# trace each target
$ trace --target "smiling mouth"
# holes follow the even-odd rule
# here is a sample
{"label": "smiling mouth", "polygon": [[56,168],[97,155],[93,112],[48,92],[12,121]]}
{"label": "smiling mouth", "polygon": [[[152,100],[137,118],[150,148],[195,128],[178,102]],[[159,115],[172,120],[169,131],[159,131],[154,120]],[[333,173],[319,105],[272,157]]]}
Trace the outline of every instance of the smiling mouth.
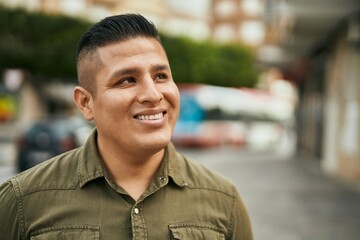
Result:
{"label": "smiling mouth", "polygon": [[135,119],[142,120],[157,120],[163,118],[166,113],[167,112],[162,112],[160,113],[148,115],[137,115],[136,114]]}

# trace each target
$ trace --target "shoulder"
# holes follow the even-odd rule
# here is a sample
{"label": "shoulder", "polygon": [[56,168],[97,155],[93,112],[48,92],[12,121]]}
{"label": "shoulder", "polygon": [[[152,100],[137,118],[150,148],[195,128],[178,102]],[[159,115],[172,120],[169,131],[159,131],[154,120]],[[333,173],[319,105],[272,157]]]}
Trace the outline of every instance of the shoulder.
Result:
{"label": "shoulder", "polygon": [[77,169],[79,156],[82,147],[75,149],[70,151],[54,157],[36,166],[14,176],[10,181],[18,194],[22,195],[26,195],[34,192],[53,189],[62,189],[73,188],[77,185],[78,181]]}
{"label": "shoulder", "polygon": [[187,157],[180,153],[178,153],[178,158],[181,163],[182,161],[183,168],[183,172],[185,180],[189,188],[201,188],[222,193],[234,197],[236,194],[236,189],[233,183],[227,178],[223,176],[214,170],[208,168],[198,161],[192,159]]}

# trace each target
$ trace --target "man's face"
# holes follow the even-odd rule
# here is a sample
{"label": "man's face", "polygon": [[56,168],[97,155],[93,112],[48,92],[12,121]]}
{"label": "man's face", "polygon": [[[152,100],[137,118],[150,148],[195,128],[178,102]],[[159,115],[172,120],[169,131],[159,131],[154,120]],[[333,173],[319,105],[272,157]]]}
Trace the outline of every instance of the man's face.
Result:
{"label": "man's face", "polygon": [[91,106],[91,117],[97,126],[99,145],[130,153],[155,152],[161,150],[169,143],[179,113],[179,93],[177,87],[173,81],[167,57],[160,43],[156,39],[139,37],[134,39],[119,42],[98,48],[98,54],[102,65],[96,75],[96,95],[92,97]]}

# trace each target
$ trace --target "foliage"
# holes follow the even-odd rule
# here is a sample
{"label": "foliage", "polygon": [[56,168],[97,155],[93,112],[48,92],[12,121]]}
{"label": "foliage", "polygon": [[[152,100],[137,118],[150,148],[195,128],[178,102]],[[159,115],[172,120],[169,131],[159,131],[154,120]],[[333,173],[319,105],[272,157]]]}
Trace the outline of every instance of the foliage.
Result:
{"label": "foliage", "polygon": [[0,6],[0,64],[1,68],[21,68],[26,69],[35,75],[45,77],[75,78],[76,72],[75,58],[77,43],[80,37],[90,24],[84,21],[68,17],[56,15],[47,15],[40,13],[30,13],[20,9],[7,9]]}
{"label": "foliage", "polygon": [[210,42],[198,42],[182,37],[172,37],[164,35],[162,37],[162,41],[167,53],[172,69],[173,77],[176,82],[187,83],[203,83],[222,86],[251,87],[255,85],[257,80],[256,71],[253,65],[252,55],[249,49],[243,46],[236,44],[231,44],[221,45]]}
{"label": "foliage", "polygon": [[[0,6],[0,68],[25,68],[42,81],[55,78],[69,79],[76,80],[76,70],[75,59],[77,43],[81,36],[90,25],[90,23],[77,19],[58,15],[46,15],[42,13],[30,13],[20,9],[7,9]],[[162,41],[168,55],[175,81],[179,83],[204,83],[225,86],[243,86],[250,87],[254,85],[256,81],[255,70],[253,66],[251,54],[249,50],[239,45],[219,45],[209,42],[198,42],[182,37],[172,37],[162,34]]]}

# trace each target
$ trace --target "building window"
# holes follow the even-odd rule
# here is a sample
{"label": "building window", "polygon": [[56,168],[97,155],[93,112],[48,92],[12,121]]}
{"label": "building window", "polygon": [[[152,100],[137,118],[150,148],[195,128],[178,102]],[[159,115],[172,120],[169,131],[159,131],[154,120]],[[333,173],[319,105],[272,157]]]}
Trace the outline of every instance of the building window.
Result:
{"label": "building window", "polygon": [[214,37],[217,41],[224,42],[228,42],[233,41],[236,37],[236,31],[232,25],[228,24],[225,24],[217,26],[214,32]]}
{"label": "building window", "polygon": [[225,0],[218,2],[218,3],[215,7],[215,14],[220,17],[224,17],[236,15],[237,13],[237,8],[236,1],[230,0]]}
{"label": "building window", "polygon": [[240,39],[245,43],[253,46],[257,46],[261,44],[264,41],[265,37],[265,28],[262,22],[258,21],[244,21],[240,26],[239,33]]}

